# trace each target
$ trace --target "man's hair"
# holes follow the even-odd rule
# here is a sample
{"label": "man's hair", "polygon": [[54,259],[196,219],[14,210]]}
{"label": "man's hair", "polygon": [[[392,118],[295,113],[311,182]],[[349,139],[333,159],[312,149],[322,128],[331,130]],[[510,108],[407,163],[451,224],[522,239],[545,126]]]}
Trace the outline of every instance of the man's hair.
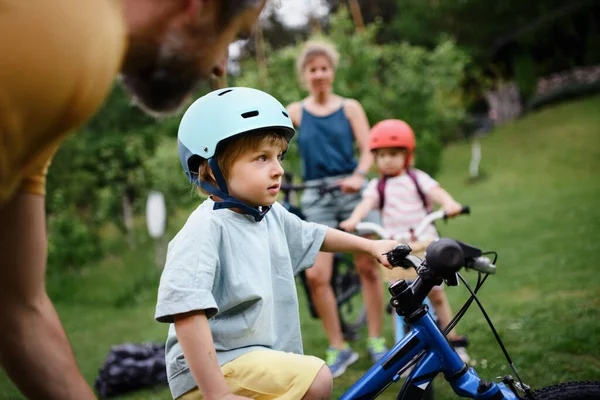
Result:
{"label": "man's hair", "polygon": [[254,6],[262,0],[221,0],[219,3],[220,7],[218,21],[220,29],[224,29],[228,25],[233,18],[244,11],[249,7]]}
{"label": "man's hair", "polygon": [[[288,142],[282,134],[276,131],[270,130],[262,130],[246,134],[238,135],[231,138],[220,143],[217,147],[215,155],[217,162],[225,180],[229,180],[232,165],[237,160],[245,153],[257,150],[264,145],[272,145],[280,147],[282,151],[286,151],[288,146]],[[199,166],[198,174],[199,180],[209,183],[216,187],[218,187],[211,170],[206,159],[202,159]]]}

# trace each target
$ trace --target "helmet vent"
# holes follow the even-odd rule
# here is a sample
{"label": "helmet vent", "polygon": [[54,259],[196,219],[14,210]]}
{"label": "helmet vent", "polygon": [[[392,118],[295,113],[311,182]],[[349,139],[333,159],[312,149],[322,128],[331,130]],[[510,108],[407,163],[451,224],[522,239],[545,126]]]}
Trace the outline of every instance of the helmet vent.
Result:
{"label": "helmet vent", "polygon": [[249,111],[241,114],[242,117],[246,119],[247,118],[249,118],[254,117],[259,115],[259,111],[257,110],[253,110],[255,111]]}
{"label": "helmet vent", "polygon": [[287,118],[289,118],[289,115],[284,111],[282,111],[282,114]]}
{"label": "helmet vent", "polygon": [[233,91],[233,89],[229,89],[227,90],[226,90],[222,92],[219,93],[218,96],[221,96],[228,93]]}

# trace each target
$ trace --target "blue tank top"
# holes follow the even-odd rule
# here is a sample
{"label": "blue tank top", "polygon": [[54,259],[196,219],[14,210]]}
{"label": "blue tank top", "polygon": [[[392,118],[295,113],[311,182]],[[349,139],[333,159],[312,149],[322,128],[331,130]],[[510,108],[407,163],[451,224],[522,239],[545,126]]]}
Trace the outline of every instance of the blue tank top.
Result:
{"label": "blue tank top", "polygon": [[322,117],[313,115],[303,107],[301,123],[299,128],[297,141],[302,161],[303,177],[304,181],[352,173],[357,165],[354,153],[354,136],[350,123],[346,117],[342,106],[332,114]]}

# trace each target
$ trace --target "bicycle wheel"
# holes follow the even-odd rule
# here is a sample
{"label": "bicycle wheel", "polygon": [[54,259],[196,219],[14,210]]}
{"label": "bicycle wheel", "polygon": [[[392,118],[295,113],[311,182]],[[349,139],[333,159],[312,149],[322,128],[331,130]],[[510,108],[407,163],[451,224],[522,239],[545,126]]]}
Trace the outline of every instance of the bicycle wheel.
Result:
{"label": "bicycle wheel", "polygon": [[546,387],[533,392],[534,399],[553,400],[585,400],[600,399],[600,382],[581,381],[579,382],[568,382]]}
{"label": "bicycle wheel", "polygon": [[363,301],[362,290],[359,277],[354,265],[353,261],[350,255],[335,254],[331,284],[336,298],[339,316],[343,334],[346,340],[357,340],[359,336],[359,330],[366,324],[367,320],[366,308]]}

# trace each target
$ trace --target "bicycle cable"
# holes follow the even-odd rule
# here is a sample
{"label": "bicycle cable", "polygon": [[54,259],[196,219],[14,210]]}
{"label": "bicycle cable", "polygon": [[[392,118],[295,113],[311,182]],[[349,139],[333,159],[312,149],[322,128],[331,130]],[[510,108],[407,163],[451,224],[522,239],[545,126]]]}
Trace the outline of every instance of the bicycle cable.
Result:
{"label": "bicycle cable", "polygon": [[479,307],[495,337],[511,369],[517,378],[522,389],[529,398],[531,394],[529,386],[525,385],[520,377],[514,364],[493,324],[480,301],[466,280],[462,276],[459,272],[457,274],[459,278],[467,288],[471,294],[471,298],[475,300]]}
{"label": "bicycle cable", "polygon": [[[453,329],[464,315],[474,300],[473,296],[470,297],[456,314],[450,322],[442,331],[445,336]],[[478,278],[476,286],[473,292],[477,293],[485,282],[490,274],[485,274],[482,280],[482,273],[478,273]],[[491,263],[496,264],[497,259],[499,255],[494,251],[490,251],[481,254],[484,255],[494,254],[494,259]]]}

